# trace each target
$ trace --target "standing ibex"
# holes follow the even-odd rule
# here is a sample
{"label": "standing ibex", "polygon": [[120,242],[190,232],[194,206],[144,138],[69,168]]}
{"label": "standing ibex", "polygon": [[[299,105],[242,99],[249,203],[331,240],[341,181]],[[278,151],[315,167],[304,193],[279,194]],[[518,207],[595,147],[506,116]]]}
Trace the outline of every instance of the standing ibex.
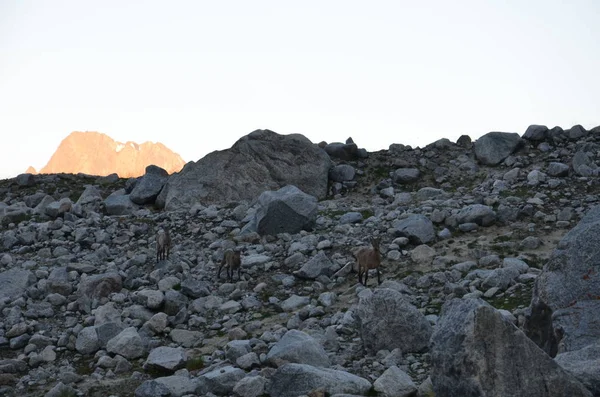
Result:
{"label": "standing ibex", "polygon": [[217,278],[219,278],[221,271],[224,266],[226,267],[227,275],[230,282],[233,282],[233,273],[237,268],[238,276],[238,280],[242,279],[241,278],[241,258],[240,251],[228,249],[224,254],[223,258],[218,269]]}
{"label": "standing ibex", "polygon": [[171,239],[170,234],[167,228],[165,228],[160,230],[157,234],[156,238],[157,246],[157,261],[167,259],[169,258],[170,250],[172,243]]}
{"label": "standing ibex", "polygon": [[[377,276],[378,284],[381,284],[380,273],[381,254],[379,248],[380,238],[370,238],[372,248],[362,247],[356,250],[354,254],[358,264],[358,282],[366,286],[368,278],[368,273],[370,269],[377,269]],[[363,284],[362,277],[364,273],[364,282]]]}

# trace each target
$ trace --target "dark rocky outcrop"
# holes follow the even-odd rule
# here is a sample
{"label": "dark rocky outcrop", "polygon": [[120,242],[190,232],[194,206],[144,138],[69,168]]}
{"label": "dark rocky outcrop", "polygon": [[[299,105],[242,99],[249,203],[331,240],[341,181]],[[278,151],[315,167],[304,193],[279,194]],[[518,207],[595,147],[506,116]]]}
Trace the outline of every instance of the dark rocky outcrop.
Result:
{"label": "dark rocky outcrop", "polygon": [[477,140],[474,145],[474,151],[476,156],[480,163],[487,165],[496,165],[500,163],[515,151],[521,144],[521,137],[516,133],[491,132],[484,135]]}
{"label": "dark rocky outcrop", "polygon": [[331,161],[325,152],[300,134],[281,135],[269,130],[256,130],[237,141],[230,149],[212,152],[195,163],[188,163],[181,172],[170,177],[165,187],[164,204],[167,210],[189,207],[196,203],[209,204],[213,203],[256,199],[264,191],[278,189],[287,185],[294,185],[303,191],[320,199],[324,198],[327,192],[328,175],[331,165]]}
{"label": "dark rocky outcrop", "polygon": [[445,304],[443,308],[441,318],[431,339],[432,372],[431,377],[435,394],[442,396],[485,396],[489,397],[520,396],[593,396],[575,377],[565,371],[492,306],[479,299],[455,299]]}

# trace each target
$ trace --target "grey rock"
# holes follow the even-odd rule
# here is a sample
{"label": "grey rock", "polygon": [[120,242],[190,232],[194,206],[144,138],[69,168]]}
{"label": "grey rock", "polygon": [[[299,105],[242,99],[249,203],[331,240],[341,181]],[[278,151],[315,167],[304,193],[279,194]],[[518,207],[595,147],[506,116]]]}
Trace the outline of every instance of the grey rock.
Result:
{"label": "grey rock", "polygon": [[101,298],[107,297],[114,292],[120,292],[122,288],[122,280],[121,276],[115,273],[105,273],[103,274],[93,275],[81,279],[77,291],[78,301],[81,309],[89,313],[91,310],[92,302]]}
{"label": "grey rock", "polygon": [[532,141],[541,141],[545,140],[547,132],[548,132],[548,127],[544,125],[530,125],[527,129],[523,136],[523,140],[524,139]]}
{"label": "grey rock", "polygon": [[247,376],[237,382],[233,389],[234,394],[241,397],[259,397],[265,393],[265,388],[267,381],[263,376]]}
{"label": "grey rock", "polygon": [[194,395],[197,387],[196,382],[186,376],[173,375],[173,376],[160,377],[155,379],[156,382],[166,387],[170,392],[170,397],[181,397],[185,396]]}
{"label": "grey rock", "polygon": [[86,185],[85,189],[81,194],[76,203],[78,205],[86,206],[94,203],[98,203],[102,201],[102,197],[100,192],[96,186],[92,185]]}
{"label": "grey rock", "polygon": [[78,352],[82,354],[90,354],[96,352],[100,348],[100,344],[97,333],[95,327],[85,327],[78,333],[76,341],[75,347]]}
{"label": "grey rock", "polygon": [[295,397],[307,394],[316,389],[321,389],[330,395],[345,393],[360,395],[365,395],[371,388],[371,383],[365,379],[344,371],[315,367],[305,364],[290,363],[279,367],[271,379],[271,383],[268,392],[271,397]]}
{"label": "grey rock", "polygon": [[589,154],[585,152],[579,151],[573,156],[572,163],[573,168],[576,174],[585,177],[594,176],[598,175],[598,167],[593,160]]}
{"label": "grey rock", "polygon": [[324,147],[325,152],[331,157],[347,161],[356,160],[361,157],[360,151],[355,143],[347,143],[347,144],[335,142],[328,144]]}
{"label": "grey rock", "polygon": [[565,132],[571,140],[577,140],[582,138],[588,135],[588,131],[587,131],[580,125],[576,125],[565,131]]}
{"label": "grey rock", "polygon": [[112,339],[108,341],[106,350],[110,353],[118,354],[128,359],[133,359],[141,357],[146,354],[146,350],[140,336],[134,327],[130,327],[125,329]]}
{"label": "grey rock", "polygon": [[488,206],[480,204],[473,204],[462,208],[457,215],[457,219],[458,223],[475,223],[481,226],[489,226],[495,223],[497,218],[496,214],[493,209]]}
{"label": "grey rock", "polygon": [[547,171],[548,175],[552,176],[553,177],[563,177],[568,176],[569,168],[570,167],[566,164],[557,162],[551,162],[548,166]]}
{"label": "grey rock", "polygon": [[129,215],[133,213],[138,207],[131,201],[129,195],[127,195],[123,189],[121,189],[114,192],[110,195],[104,200],[105,208],[108,215]]}
{"label": "grey rock", "polygon": [[355,176],[355,169],[351,165],[345,164],[341,164],[333,167],[329,172],[329,179],[335,182],[339,182],[352,181]]}
{"label": "grey rock", "polygon": [[23,294],[28,286],[36,281],[35,277],[31,271],[14,268],[0,273],[0,298],[15,298]]}
{"label": "grey rock", "polygon": [[423,215],[418,214],[416,215],[411,215],[404,219],[394,221],[392,224],[395,230],[395,234],[398,236],[407,237],[414,244],[426,244],[435,240],[435,232],[433,224],[430,219]]}
{"label": "grey rock", "polygon": [[161,346],[151,350],[143,366],[145,370],[164,372],[174,372],[184,366],[187,360],[187,356],[185,352],[182,348],[174,348],[165,346]]}
{"label": "grey rock", "polygon": [[325,351],[319,342],[304,332],[296,330],[289,330],[271,349],[267,355],[266,361],[275,366],[280,366],[287,363],[293,363],[306,364],[317,367],[329,367],[330,363],[329,359]]}
{"label": "grey rock", "polygon": [[347,212],[340,217],[339,222],[341,224],[347,224],[358,223],[363,221],[363,215],[359,212]]}
{"label": "grey rock", "polygon": [[295,186],[289,185],[275,191],[269,191],[262,193],[258,199],[258,206],[255,216],[256,231],[261,235],[275,235],[281,233],[296,233],[302,230],[310,230],[315,224],[317,212],[317,201],[315,197],[303,192]]}
{"label": "grey rock", "polygon": [[560,340],[563,352],[578,350],[600,339],[600,324],[596,319],[600,318],[600,302],[597,298],[600,294],[600,273],[597,268],[600,264],[600,241],[597,237],[600,232],[600,207],[596,206],[589,211],[576,226],[564,236],[546,264],[543,271],[536,280],[533,297],[526,318],[524,328],[528,336],[553,357],[558,351],[558,344]]}
{"label": "grey rock", "polygon": [[[544,353],[512,323],[490,305],[479,299],[454,299],[443,306],[442,314],[431,340],[431,350],[432,364],[431,377],[435,394],[442,396],[548,396],[592,396],[576,378],[569,374]],[[523,376],[523,374],[536,374],[536,376]]]}
{"label": "grey rock", "polygon": [[210,295],[210,284],[205,281],[201,281],[188,278],[181,283],[181,292],[185,295],[191,298],[197,298]]}
{"label": "grey rock", "polygon": [[589,390],[596,396],[600,395],[600,342],[588,345],[582,349],[558,354],[555,359],[558,364],[568,372],[572,374]]}
{"label": "grey rock", "polygon": [[77,394],[76,390],[71,387],[71,386],[63,384],[62,382],[58,382],[51,390],[44,395],[44,397],[59,397],[72,396],[76,396]]}
{"label": "grey rock", "polygon": [[67,267],[55,267],[51,272],[48,278],[47,285],[47,289],[49,292],[56,293],[60,294],[66,297],[72,292],[72,286],[68,276]]}
{"label": "grey rock", "polygon": [[63,198],[63,199],[51,203],[46,206],[45,212],[49,217],[54,218],[59,217],[57,216],[62,216],[67,212],[71,210],[72,204],[71,200],[68,198]]}
{"label": "grey rock", "polygon": [[415,182],[419,179],[420,175],[420,171],[415,168],[399,168],[394,171],[392,175],[392,180],[396,183],[402,184],[406,184]]}
{"label": "grey rock", "polygon": [[229,395],[238,381],[245,377],[245,372],[241,369],[230,366],[216,369],[197,377],[197,382],[196,394],[205,395],[209,392],[219,395]]}
{"label": "grey rock", "polygon": [[[361,337],[366,350],[373,354],[383,349],[392,350],[399,347],[403,352],[419,352],[427,349],[432,330],[431,326],[423,314],[414,306],[399,292],[388,288],[376,290],[371,294],[361,296],[356,313],[359,321]],[[386,315],[382,316],[383,311]]]}
{"label": "grey rock", "polygon": [[153,203],[165,184],[169,176],[168,172],[162,168],[155,165],[150,165],[146,167],[144,176],[139,181],[131,192],[129,197],[132,202],[141,205]]}
{"label": "grey rock", "polygon": [[338,266],[331,262],[331,260],[326,256],[324,252],[320,252],[315,256],[313,257],[307,262],[298,271],[294,272],[294,275],[300,278],[307,279],[315,279],[322,275],[330,277],[338,270]]}
{"label": "grey rock", "polygon": [[494,166],[500,163],[510,155],[521,145],[521,137],[516,133],[491,132],[482,136],[475,142],[474,147],[475,156],[482,164]]}
{"label": "grey rock", "polygon": [[134,396],[137,397],[172,397],[170,389],[161,383],[156,380],[152,379],[143,382],[140,386],[135,389]]}
{"label": "grey rock", "polygon": [[388,397],[409,397],[414,395],[417,390],[416,386],[408,374],[394,365],[388,368],[373,384],[375,391],[382,393],[383,396]]}
{"label": "grey rock", "polygon": [[299,134],[281,135],[269,130],[256,130],[236,142],[231,149],[212,152],[195,163],[190,162],[177,174],[172,175],[165,186],[166,196],[164,200],[166,209],[188,208],[199,202],[205,205],[220,202],[252,200],[259,196],[264,191],[277,189],[287,185],[293,185],[305,192],[320,199],[325,198],[327,192],[328,176],[331,160],[323,150],[310,142],[307,138]]}
{"label": "grey rock", "polygon": [[20,174],[15,178],[15,182],[20,186],[25,187],[34,186],[36,182],[36,176],[30,173],[22,173],[24,174]]}

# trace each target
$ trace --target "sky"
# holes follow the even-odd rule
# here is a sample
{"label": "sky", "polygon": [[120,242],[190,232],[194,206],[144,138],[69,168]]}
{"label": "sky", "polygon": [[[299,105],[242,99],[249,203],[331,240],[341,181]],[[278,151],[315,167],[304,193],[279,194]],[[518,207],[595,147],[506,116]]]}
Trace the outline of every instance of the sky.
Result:
{"label": "sky", "polygon": [[414,1],[284,0],[176,1],[0,0],[0,178],[16,176],[30,166],[42,169],[63,139],[73,131],[100,131],[120,142],[161,142],[188,161],[195,161],[212,151],[226,149],[244,135],[263,127],[282,134],[301,133],[314,142],[343,142],[349,137],[369,151],[387,149],[392,142],[421,147],[444,137],[454,141],[464,133],[474,139],[492,130],[523,134],[530,123],[567,128],[579,123],[588,129],[600,125],[600,4],[597,0]]}

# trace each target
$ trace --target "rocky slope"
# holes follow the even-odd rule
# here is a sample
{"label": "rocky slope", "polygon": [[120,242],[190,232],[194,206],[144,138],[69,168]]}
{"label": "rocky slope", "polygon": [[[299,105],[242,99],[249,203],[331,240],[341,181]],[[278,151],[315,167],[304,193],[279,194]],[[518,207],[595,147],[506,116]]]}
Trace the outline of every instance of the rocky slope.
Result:
{"label": "rocky slope", "polygon": [[[131,180],[70,174],[23,175],[0,184],[0,395],[103,396],[323,396],[328,395],[437,396],[585,396],[600,395],[599,327],[596,312],[600,285],[600,247],[593,235],[600,221],[598,167],[600,128],[588,131],[578,126],[566,130],[532,126],[523,135],[491,133],[474,142],[463,136],[455,143],[443,139],[417,150],[396,143],[383,151],[365,154],[353,143],[320,145],[331,158],[326,198],[319,201],[295,188],[286,187],[250,200],[211,199],[187,199],[175,210],[159,210],[162,191],[173,177],[157,167],[147,167],[145,176]],[[375,236],[381,237],[382,285],[372,273],[367,288],[357,283],[352,252]],[[224,251],[235,247],[242,252],[242,276],[230,283],[215,276]],[[169,228],[173,242],[170,258],[156,262],[155,237],[160,228]],[[287,181],[279,173],[272,177],[276,189]]]}
{"label": "rocky slope", "polygon": [[[153,164],[162,167],[170,173],[178,172],[185,164],[182,158],[161,143],[146,142],[139,144],[132,142],[121,143],[116,141],[104,134],[96,132],[72,132],[61,143],[46,165],[38,172],[42,174],[63,173],[80,173],[105,176],[115,173],[122,177],[136,177],[143,174],[146,166]],[[29,167],[27,171],[35,173],[35,170]]]}

